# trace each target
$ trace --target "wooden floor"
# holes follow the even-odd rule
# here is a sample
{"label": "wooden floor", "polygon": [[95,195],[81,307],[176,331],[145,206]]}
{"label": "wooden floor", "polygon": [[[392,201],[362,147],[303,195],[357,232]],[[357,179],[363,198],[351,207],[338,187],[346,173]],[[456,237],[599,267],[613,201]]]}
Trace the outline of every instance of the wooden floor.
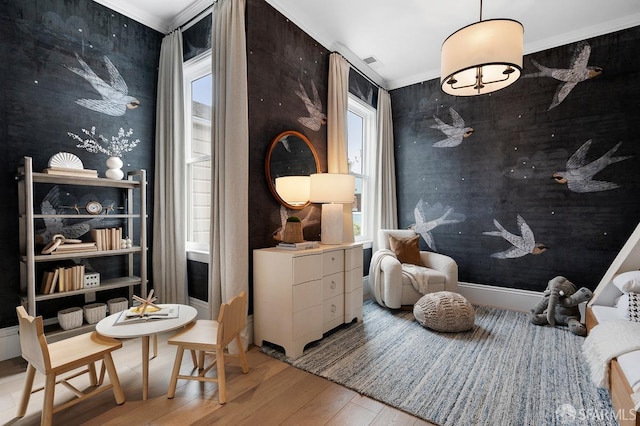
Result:
{"label": "wooden floor", "polygon": [[[255,346],[248,353],[250,372],[244,376],[235,360],[227,366],[228,403],[223,406],[218,403],[217,384],[179,380],[175,398],[170,400],[166,396],[168,384],[176,348],[166,344],[167,334],[159,337],[159,356],[150,361],[149,400],[141,401],[141,345],[139,339],[124,341],[124,347],[114,353],[114,362],[127,399],[123,405],[116,406],[112,393],[108,391],[54,415],[54,425],[208,425],[213,424],[256,425],[427,425],[431,424],[326,380],[298,369],[261,353]],[[44,392],[33,393],[25,418],[15,419],[16,405],[20,400],[26,365],[20,357],[0,362],[0,424],[17,425],[39,425]],[[60,385],[56,389],[56,403],[70,398],[70,392]],[[181,373],[191,370],[191,357],[186,355]],[[84,376],[72,380],[74,384],[89,384]],[[43,384],[42,375],[36,373],[36,384]]]}

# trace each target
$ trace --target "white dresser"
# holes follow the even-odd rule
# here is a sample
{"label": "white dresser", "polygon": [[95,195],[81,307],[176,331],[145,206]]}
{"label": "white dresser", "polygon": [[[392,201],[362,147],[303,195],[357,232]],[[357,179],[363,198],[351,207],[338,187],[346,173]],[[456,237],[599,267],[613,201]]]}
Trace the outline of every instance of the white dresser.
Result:
{"label": "white dresser", "polygon": [[344,323],[362,319],[363,291],[362,287],[363,273],[363,250],[361,244],[344,244],[340,245],[322,245],[318,248],[303,250],[289,250],[274,248],[254,250],[253,257],[254,343],[260,347],[266,341],[283,347],[287,356],[295,359],[301,356],[305,345],[313,341],[321,339],[324,333]]}

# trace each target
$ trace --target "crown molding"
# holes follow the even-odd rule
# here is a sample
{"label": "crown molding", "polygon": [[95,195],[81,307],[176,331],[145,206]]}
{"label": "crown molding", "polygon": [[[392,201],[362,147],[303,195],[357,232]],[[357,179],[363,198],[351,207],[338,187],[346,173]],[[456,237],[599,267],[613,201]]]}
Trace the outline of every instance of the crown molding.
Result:
{"label": "crown molding", "polygon": [[212,0],[195,0],[193,3],[178,14],[167,19],[163,19],[159,17],[151,10],[143,9],[133,3],[136,2],[128,1],[124,6],[122,1],[110,0],[93,0],[93,1],[134,20],[161,33],[166,34],[195,17],[215,2]]}

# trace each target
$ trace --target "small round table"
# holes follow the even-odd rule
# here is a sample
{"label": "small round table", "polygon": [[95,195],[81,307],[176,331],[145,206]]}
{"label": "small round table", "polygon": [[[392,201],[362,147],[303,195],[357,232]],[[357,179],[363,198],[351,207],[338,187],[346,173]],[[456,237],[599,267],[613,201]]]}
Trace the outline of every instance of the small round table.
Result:
{"label": "small round table", "polygon": [[143,401],[148,399],[149,346],[150,336],[156,334],[173,330],[181,327],[189,323],[194,320],[197,314],[197,310],[191,306],[179,304],[162,304],[158,307],[165,308],[175,307],[179,310],[177,318],[157,319],[150,319],[145,321],[123,324],[117,322],[121,315],[125,315],[124,311],[113,314],[103,319],[96,324],[96,331],[100,334],[108,337],[119,338],[134,338],[141,337],[142,347],[142,365],[143,387]]}

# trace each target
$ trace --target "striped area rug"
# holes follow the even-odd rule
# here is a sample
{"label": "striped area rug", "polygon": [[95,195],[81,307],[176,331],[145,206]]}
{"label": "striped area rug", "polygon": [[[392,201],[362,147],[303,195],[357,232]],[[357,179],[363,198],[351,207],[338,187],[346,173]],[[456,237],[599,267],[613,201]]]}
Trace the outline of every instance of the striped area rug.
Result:
{"label": "striped area rug", "polygon": [[566,327],[535,326],[529,322],[527,314],[485,307],[476,307],[475,327],[468,332],[450,334],[431,331],[420,326],[409,311],[394,311],[382,308],[371,299],[364,303],[364,321],[343,326],[306,348],[302,357],[295,360],[287,359],[279,347],[264,345],[262,351],[301,369],[326,378],[375,399],[439,425],[604,425],[617,424],[607,391],[596,389],[589,380],[589,372],[581,351],[584,338],[573,335]]}

